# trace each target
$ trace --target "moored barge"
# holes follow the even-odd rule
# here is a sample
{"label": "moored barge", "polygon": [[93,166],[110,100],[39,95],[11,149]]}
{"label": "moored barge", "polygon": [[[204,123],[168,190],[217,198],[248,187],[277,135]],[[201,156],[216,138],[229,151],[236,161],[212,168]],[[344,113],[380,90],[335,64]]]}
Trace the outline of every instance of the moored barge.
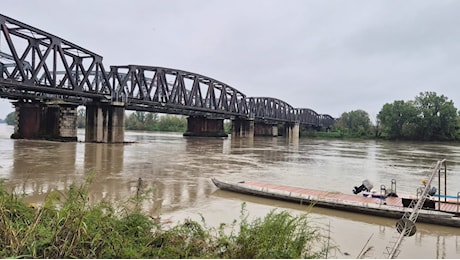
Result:
{"label": "moored barge", "polygon": [[[399,219],[407,212],[414,209],[403,206],[403,200],[412,200],[417,198],[399,197],[387,197],[383,199],[370,196],[364,196],[347,194],[309,189],[282,185],[250,181],[230,182],[212,178],[212,182],[220,189],[244,194],[274,199],[288,201],[308,205],[364,214]],[[458,203],[436,201],[436,209],[429,209],[423,208],[418,211],[418,222],[447,226],[460,227],[459,207]]]}

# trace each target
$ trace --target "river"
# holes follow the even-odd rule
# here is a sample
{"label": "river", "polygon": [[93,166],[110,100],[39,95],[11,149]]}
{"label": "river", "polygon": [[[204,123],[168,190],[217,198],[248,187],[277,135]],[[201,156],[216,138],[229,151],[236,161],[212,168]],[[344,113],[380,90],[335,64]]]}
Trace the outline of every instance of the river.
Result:
{"label": "river", "polygon": [[[249,219],[263,216],[273,209],[288,210],[295,214],[306,213],[306,208],[295,204],[236,194],[219,190],[210,181],[211,177],[232,181],[253,180],[315,189],[348,193],[365,179],[371,180],[377,190],[382,184],[389,187],[392,179],[397,179],[397,190],[413,194],[436,160],[447,159],[447,193],[455,196],[460,190],[460,143],[435,143],[395,142],[368,140],[328,140],[304,138],[289,141],[282,137],[256,137],[252,139],[214,138],[194,138],[184,137],[179,133],[155,133],[126,131],[125,136],[126,144],[106,144],[84,143],[84,130],[79,130],[77,143],[67,143],[30,140],[13,140],[9,138],[14,128],[0,123],[0,178],[6,179],[6,187],[20,193],[26,193],[28,202],[41,203],[49,190],[63,190],[72,183],[84,181],[89,175],[95,175],[90,190],[90,200],[97,201],[104,199],[115,202],[126,201],[136,193],[138,178],[142,178],[144,186],[153,190],[152,195],[143,204],[144,211],[153,216],[160,216],[163,221],[176,223],[188,218],[200,221],[202,215],[209,227],[239,219],[242,203],[245,202],[250,215]],[[356,258],[369,239],[367,246],[372,248],[366,256],[370,258],[384,258],[385,249],[396,234],[394,226],[397,220],[315,208],[309,214],[314,224],[324,228],[324,233],[331,236],[331,243],[338,245],[340,250],[332,250],[330,258]],[[460,258],[460,229],[417,223],[417,232],[414,236],[406,238],[400,248],[399,258]]]}

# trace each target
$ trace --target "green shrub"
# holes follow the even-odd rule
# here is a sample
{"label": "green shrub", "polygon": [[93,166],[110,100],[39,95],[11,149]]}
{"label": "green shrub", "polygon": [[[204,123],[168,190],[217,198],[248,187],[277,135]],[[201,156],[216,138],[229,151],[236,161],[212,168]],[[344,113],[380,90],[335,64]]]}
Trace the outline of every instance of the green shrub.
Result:
{"label": "green shrub", "polygon": [[73,185],[64,193],[53,192],[48,195],[42,206],[37,208],[31,207],[22,202],[22,197],[6,191],[0,182],[0,258],[154,258],[323,258],[329,249],[318,229],[310,226],[306,215],[293,216],[286,211],[278,212],[272,211],[264,218],[258,218],[252,222],[248,222],[248,214],[243,203],[238,230],[236,220],[229,226],[222,224],[216,228],[207,228],[203,218],[201,223],[189,219],[168,229],[141,211],[138,200],[147,197],[137,194],[136,199],[129,200],[130,205],[115,207],[110,203],[104,201],[93,205],[88,204],[88,189],[90,179],[80,186]]}
{"label": "green shrub", "polygon": [[285,211],[278,212],[275,210],[270,211],[264,218],[258,218],[251,222],[248,222],[248,214],[243,204],[241,215],[241,219],[239,231],[238,233],[228,238],[229,242],[223,258],[321,258],[325,257],[327,250],[322,246],[318,247],[318,244],[324,244],[323,238],[319,232],[319,229],[310,226],[307,214],[299,216],[292,216],[289,212]]}

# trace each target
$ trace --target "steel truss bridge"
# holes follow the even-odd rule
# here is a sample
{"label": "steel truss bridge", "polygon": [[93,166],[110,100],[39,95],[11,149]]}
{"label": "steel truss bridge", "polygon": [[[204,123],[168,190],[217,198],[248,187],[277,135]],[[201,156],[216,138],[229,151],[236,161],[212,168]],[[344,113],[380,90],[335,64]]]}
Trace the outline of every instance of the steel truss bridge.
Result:
{"label": "steel truss bridge", "polygon": [[122,66],[111,66],[107,72],[102,63],[103,58],[99,55],[56,36],[0,14],[0,97],[15,100],[38,101],[46,102],[59,100],[82,105],[94,102],[108,103],[123,102],[128,110],[187,115],[192,115],[231,119],[240,118],[273,124],[282,123],[295,123],[315,127],[330,127],[336,119],[326,114],[318,114],[314,110],[305,108],[295,108],[284,101],[269,97],[248,97],[240,91],[222,82],[199,74],[176,69],[151,66],[130,65]]}

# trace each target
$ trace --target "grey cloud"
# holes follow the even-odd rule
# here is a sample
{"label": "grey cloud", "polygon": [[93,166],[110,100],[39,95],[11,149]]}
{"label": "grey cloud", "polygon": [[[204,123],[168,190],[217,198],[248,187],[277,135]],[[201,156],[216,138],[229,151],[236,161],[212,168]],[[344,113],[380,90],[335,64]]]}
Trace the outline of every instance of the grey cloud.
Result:
{"label": "grey cloud", "polygon": [[6,0],[2,5],[2,13],[64,38],[103,56],[105,65],[138,64],[169,67],[191,71],[211,77],[231,85],[249,96],[269,96],[281,99],[295,107],[310,108],[320,113],[326,113],[338,117],[343,112],[359,109],[365,110],[374,117],[386,102],[412,99],[422,91],[432,90],[449,97],[456,104],[460,104],[458,69],[458,59],[460,55],[458,19],[459,1],[360,1],[280,1],[276,0],[252,1],[211,1],[207,0],[191,1],[55,1],[47,0],[36,2]]}

